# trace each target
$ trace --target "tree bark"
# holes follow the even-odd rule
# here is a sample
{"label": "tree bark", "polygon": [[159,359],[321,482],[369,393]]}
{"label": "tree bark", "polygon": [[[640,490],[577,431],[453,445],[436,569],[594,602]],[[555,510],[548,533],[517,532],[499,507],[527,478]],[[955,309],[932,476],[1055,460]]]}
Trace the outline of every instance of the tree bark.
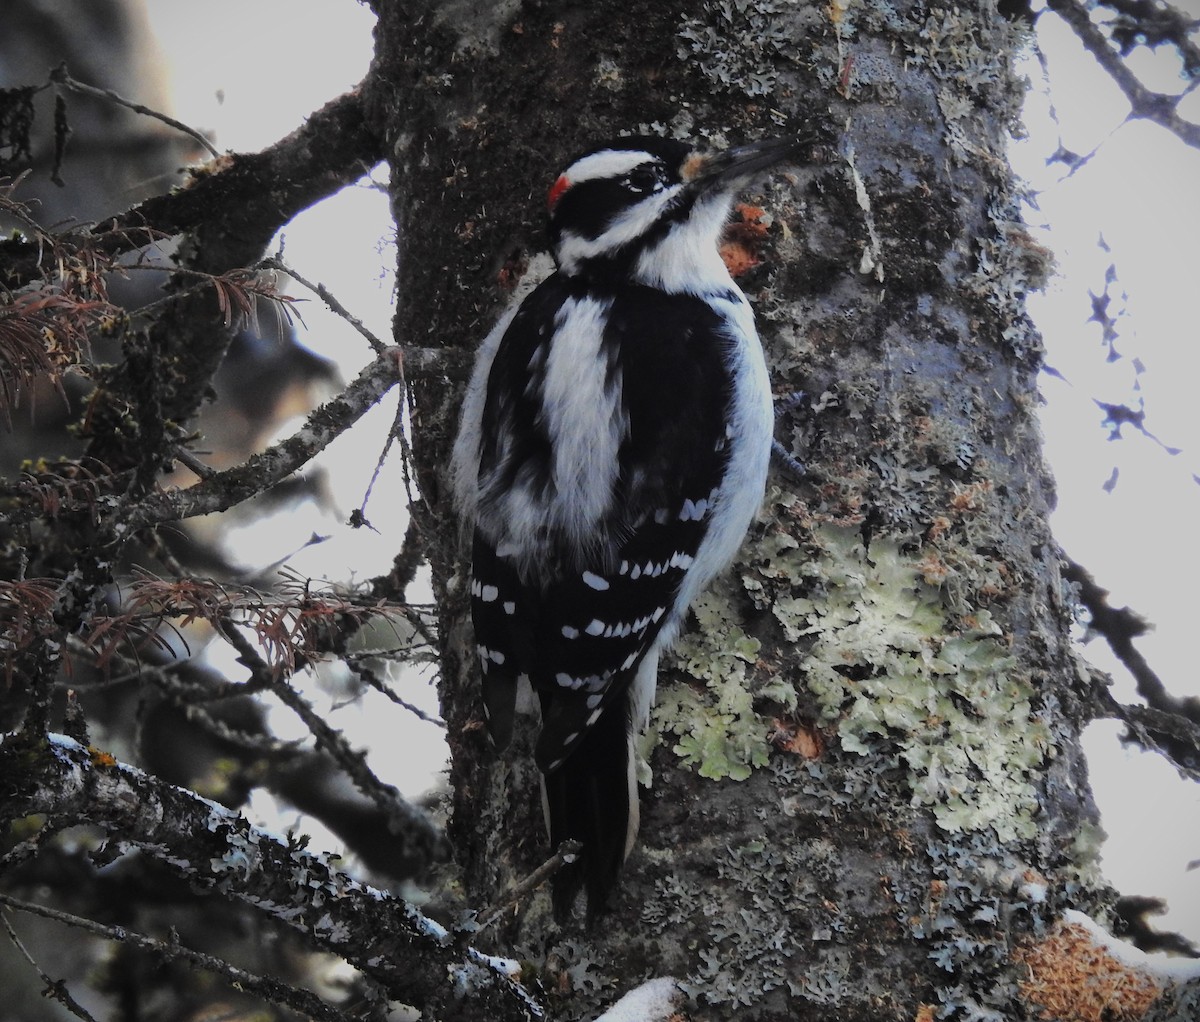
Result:
{"label": "tree bark", "polygon": [[[73,739],[45,734],[58,713],[44,698],[0,744],[0,816],[33,829],[0,860],[6,874],[42,860],[56,833],[79,822],[102,826],[114,839],[96,864],[135,846],[179,877],[353,964],[381,996],[411,998],[429,1018],[503,1018],[548,1017],[587,1018],[625,993],[621,1017],[667,1018],[684,992],[688,1018],[743,1020],[1188,1019],[1200,1012],[1200,988],[1155,974],[1107,936],[1114,899],[1096,869],[1099,828],[1077,739],[1101,698],[1069,645],[1070,598],[1047,517],[1053,498],[1035,418],[1040,342],[1023,305],[1049,260],[1022,230],[1004,148],[1022,99],[1011,62],[1021,35],[984,0],[945,11],[914,3],[720,0],[629,9],[615,2],[417,0],[407,5],[378,3],[377,59],[361,90],[331,104],[269,153],[231,159],[191,190],[142,205],[139,216],[202,235],[191,242],[212,269],[228,269],[303,204],[344,180],[386,145],[400,242],[395,344],[289,440],[180,494],[153,490],[160,452],[145,439],[125,445],[145,484],[125,522],[93,500],[69,510],[102,537],[231,505],[297,467],[405,374],[421,499],[411,512],[432,569],[440,617],[441,687],[452,755],[453,839],[467,906],[508,905],[488,927],[448,931],[301,847],[89,745],[81,712],[64,714]],[[734,566],[700,601],[678,649],[664,660],[646,773],[641,836],[611,913],[592,933],[552,923],[545,892],[516,885],[547,857],[528,725],[502,756],[491,749],[482,720],[467,611],[464,553],[445,478],[466,359],[504,305],[549,270],[539,217],[541,191],[576,151],[623,131],[673,134],[719,147],[773,134],[810,139],[810,160],[746,191],[726,248],[756,311],[780,401],[777,436],[793,459],[773,475],[760,517]],[[37,593],[50,606],[87,567],[77,608],[47,620],[22,660],[49,693],[64,648],[111,576],[108,542],[66,548],[68,571],[41,560],[8,587],[14,620],[25,626]],[[165,410],[189,416],[201,389],[145,400],[139,422],[158,429]],[[344,770],[353,750],[308,708],[301,716]],[[38,246],[14,240],[0,251],[34,273]],[[215,369],[225,339],[189,364]],[[274,187],[268,170],[284,157],[289,180]],[[27,526],[35,512],[16,506],[9,525]],[[271,688],[264,659],[251,693]],[[125,1006],[150,1003],[157,979]],[[100,439],[123,446],[115,426]]]}
{"label": "tree bark", "polygon": [[[1105,918],[1111,899],[1095,868],[1100,831],[1077,738],[1089,715],[1090,683],[1069,644],[1070,603],[1047,518],[1054,499],[1035,420],[1041,341],[1025,313],[1024,295],[1041,282],[1050,258],[1023,231],[1005,148],[1024,94],[1011,64],[1022,35],[984,0],[943,11],[920,5],[655,4],[631,17],[624,3],[379,6],[377,80],[365,100],[388,134],[400,244],[396,337],[416,345],[473,348],[542,252],[539,195],[575,151],[622,132],[662,132],[722,144],[787,133],[829,141],[827,156],[748,192],[734,241],[781,397],[778,436],[808,468],[774,475],[760,519],[732,570],[695,608],[695,626],[662,671],[639,847],[629,862],[614,914],[586,940],[553,927],[542,895],[519,906],[505,933],[521,947],[542,948],[563,992],[562,1017],[580,1017],[645,975],[675,975],[694,998],[698,1017],[753,1019],[1017,1018],[1036,1015],[1056,985],[1084,1019],[1089,976],[1052,982],[1061,913],[1071,907]],[[462,549],[444,477],[460,391],[435,379],[409,382],[423,504],[414,510],[430,554],[442,625],[442,697],[452,745],[453,838],[471,901],[487,905],[547,855],[527,734],[499,757],[488,746],[473,672]]]}

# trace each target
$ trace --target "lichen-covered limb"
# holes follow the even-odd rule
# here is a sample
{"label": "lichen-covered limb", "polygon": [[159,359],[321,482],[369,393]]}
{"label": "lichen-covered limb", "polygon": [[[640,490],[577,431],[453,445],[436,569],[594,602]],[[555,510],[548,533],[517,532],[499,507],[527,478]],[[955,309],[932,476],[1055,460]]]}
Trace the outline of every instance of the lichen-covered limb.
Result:
{"label": "lichen-covered limb", "polygon": [[[0,775],[13,779],[0,806],[0,818],[12,820],[33,813],[108,828],[196,884],[242,902],[305,935],[314,947],[337,955],[381,985],[388,997],[430,1009],[437,1018],[485,1017],[498,1021],[537,1018],[541,1010],[512,979],[511,962],[477,953],[408,904],[335,870],[327,857],[311,853],[284,838],[253,827],[242,815],[113,759],[110,755],[58,734],[39,740],[11,734],[0,746]],[[469,998],[469,1012],[460,1007]]]}
{"label": "lichen-covered limb", "polygon": [[442,374],[448,369],[447,356],[440,350],[390,347],[365,367],[356,379],[338,395],[312,412],[297,432],[242,464],[213,475],[187,489],[153,493],[141,500],[125,517],[125,523],[135,528],[226,510],[264,491],[304,465],[368,411],[398,382],[406,376]]}

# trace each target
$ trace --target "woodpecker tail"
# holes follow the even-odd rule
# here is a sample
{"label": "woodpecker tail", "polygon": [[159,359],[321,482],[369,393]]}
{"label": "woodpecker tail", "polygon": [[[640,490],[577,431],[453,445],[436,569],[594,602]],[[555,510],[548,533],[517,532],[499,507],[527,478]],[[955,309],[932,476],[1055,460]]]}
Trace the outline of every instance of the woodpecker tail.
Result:
{"label": "woodpecker tail", "polygon": [[543,777],[544,805],[552,847],[556,848],[568,838],[579,841],[583,847],[575,862],[566,864],[552,877],[552,898],[555,916],[561,925],[570,919],[579,890],[587,890],[587,923],[589,927],[607,910],[609,898],[637,831],[639,817],[633,744],[636,730],[631,726],[630,695],[628,689],[610,704],[561,766]]}

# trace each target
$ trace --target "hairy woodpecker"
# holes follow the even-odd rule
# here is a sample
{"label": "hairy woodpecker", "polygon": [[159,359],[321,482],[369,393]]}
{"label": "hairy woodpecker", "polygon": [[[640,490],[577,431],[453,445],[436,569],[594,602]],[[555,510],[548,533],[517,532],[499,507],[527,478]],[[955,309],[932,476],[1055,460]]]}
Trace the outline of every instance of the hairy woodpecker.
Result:
{"label": "hairy woodpecker", "polygon": [[636,836],[639,819],[633,742],[647,723],[660,651],[674,640],[691,601],[732,559],[763,497],[773,428],[772,402],[764,359],[749,305],[719,256],[718,241],[737,188],[795,152],[795,142],[764,142],[705,156],[680,141],[635,136],[618,140],[581,155],[554,181],[548,196],[552,250],[558,270],[504,316],[482,344],[465,400],[453,460],[456,502],[473,529],[472,611],[489,731],[500,749],[510,740],[520,688],[529,684],[540,702],[541,729],[536,748],[551,843],[577,838],[584,845],[580,858],[554,876],[553,902],[558,918],[569,916],[579,888],[586,886],[589,923],[602,911]]}

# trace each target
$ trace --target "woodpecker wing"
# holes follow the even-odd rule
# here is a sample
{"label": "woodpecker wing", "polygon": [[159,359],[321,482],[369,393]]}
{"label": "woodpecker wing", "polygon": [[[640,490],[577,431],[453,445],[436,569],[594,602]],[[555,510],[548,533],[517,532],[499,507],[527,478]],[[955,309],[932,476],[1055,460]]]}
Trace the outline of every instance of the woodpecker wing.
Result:
{"label": "woodpecker wing", "polygon": [[[725,322],[708,301],[630,284],[614,287],[597,302],[594,289],[581,298],[570,280],[555,275],[534,292],[514,317],[495,353],[483,415],[473,589],[473,612],[491,731],[500,745],[509,739],[517,678],[525,673],[542,700],[543,725],[536,756],[543,772],[555,772],[614,703],[622,700],[641,659],[676,631],[687,605],[680,597],[690,572],[705,571],[702,548],[725,469],[730,335]],[[582,415],[576,389],[590,381],[603,381]]]}

